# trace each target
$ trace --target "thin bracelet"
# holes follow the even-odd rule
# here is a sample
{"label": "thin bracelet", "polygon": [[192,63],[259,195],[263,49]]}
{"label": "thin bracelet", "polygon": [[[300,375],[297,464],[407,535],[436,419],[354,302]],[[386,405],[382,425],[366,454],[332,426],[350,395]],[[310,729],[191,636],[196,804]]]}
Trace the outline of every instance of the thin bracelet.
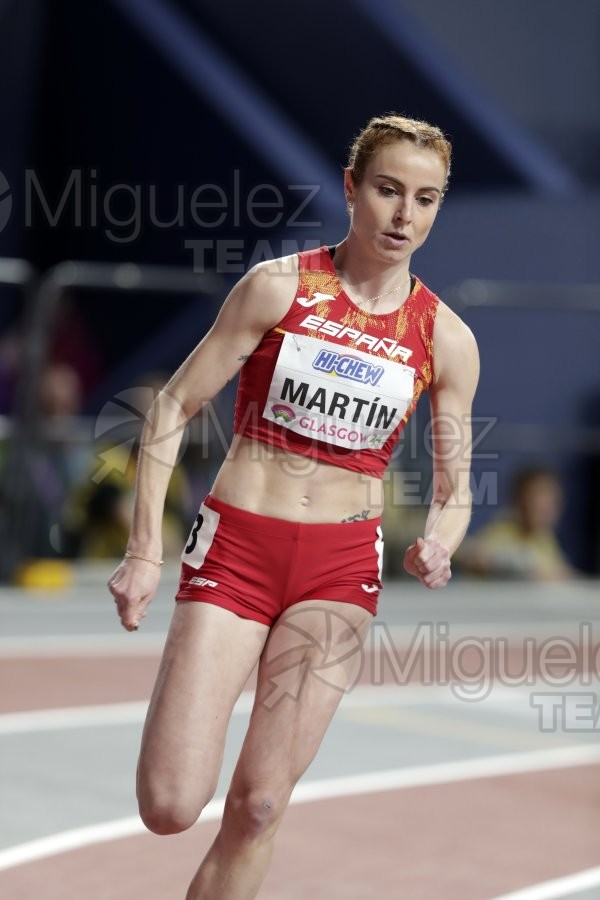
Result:
{"label": "thin bracelet", "polygon": [[154,565],[158,567],[164,565],[164,560],[157,561],[146,557],[134,554],[126,550],[124,554],[124,558],[130,558],[145,561]]}

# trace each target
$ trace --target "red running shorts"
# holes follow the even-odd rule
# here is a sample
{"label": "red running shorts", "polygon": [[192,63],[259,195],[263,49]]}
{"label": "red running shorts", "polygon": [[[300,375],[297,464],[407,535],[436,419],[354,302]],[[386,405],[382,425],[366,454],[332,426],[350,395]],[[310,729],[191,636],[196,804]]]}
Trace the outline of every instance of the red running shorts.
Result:
{"label": "red running shorts", "polygon": [[381,584],[383,544],[380,518],[348,523],[307,524],[258,515],[216,500],[209,494],[203,502],[182,555],[182,570],[176,600],[210,602],[242,616],[271,626],[284,610],[299,602],[313,600],[331,600],[355,604],[375,615]]}

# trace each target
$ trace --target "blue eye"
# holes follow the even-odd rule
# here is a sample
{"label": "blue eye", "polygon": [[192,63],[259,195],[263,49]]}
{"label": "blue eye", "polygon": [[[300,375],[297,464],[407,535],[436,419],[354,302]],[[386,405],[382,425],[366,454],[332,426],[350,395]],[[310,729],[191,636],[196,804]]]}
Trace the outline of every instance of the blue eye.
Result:
{"label": "blue eye", "polygon": [[381,185],[379,189],[380,193],[387,197],[395,196],[397,193],[395,189],[388,185]]}

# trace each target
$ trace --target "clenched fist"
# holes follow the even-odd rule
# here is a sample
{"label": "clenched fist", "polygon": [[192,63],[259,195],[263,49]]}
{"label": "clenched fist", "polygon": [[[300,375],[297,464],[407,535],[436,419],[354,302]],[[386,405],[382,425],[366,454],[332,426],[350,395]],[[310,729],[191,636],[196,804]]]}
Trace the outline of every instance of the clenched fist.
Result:
{"label": "clenched fist", "polygon": [[136,631],[141,620],[145,616],[145,610],[155,593],[160,580],[160,569],[155,565],[143,560],[126,558],[120,564],[108,581],[108,587],[115,600],[119,617],[124,628],[129,631]]}
{"label": "clenched fist", "polygon": [[403,564],[407,573],[418,578],[427,588],[433,589],[445,586],[451,577],[450,555],[448,549],[436,540],[419,537],[415,543],[408,547],[405,553]]}

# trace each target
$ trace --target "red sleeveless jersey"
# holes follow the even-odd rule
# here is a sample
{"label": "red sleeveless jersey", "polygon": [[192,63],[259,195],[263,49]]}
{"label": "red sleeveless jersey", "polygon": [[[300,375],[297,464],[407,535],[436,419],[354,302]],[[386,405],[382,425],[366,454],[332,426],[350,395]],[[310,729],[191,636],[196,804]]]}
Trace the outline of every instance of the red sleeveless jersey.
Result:
{"label": "red sleeveless jersey", "polygon": [[371,314],[357,307],[342,289],[328,247],[321,248],[299,253],[299,285],[292,305],[279,324],[267,333],[241,369],[234,419],[234,432],[297,454],[376,477],[382,477],[401,432],[422,393],[431,385],[433,366],[433,328],[439,299],[416,278],[410,295],[399,310],[386,314]]}

